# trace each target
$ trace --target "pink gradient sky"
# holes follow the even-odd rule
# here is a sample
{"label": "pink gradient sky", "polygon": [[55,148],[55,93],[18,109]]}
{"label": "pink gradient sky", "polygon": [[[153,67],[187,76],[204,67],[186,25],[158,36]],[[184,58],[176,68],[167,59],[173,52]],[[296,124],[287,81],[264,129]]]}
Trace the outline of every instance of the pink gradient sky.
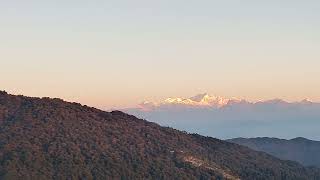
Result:
{"label": "pink gradient sky", "polygon": [[0,7],[0,88],[14,94],[22,94],[32,96],[43,96],[58,97],[71,101],[75,101],[105,109],[133,106],[144,100],[158,101],[165,98],[178,96],[187,97],[204,92],[229,97],[237,97],[252,100],[280,98],[290,101],[296,101],[308,98],[314,101],[320,101],[320,5],[319,1],[267,1],[262,3],[250,0],[238,1],[184,1],[176,0],[156,2],[141,0],[134,3],[130,1],[95,1],[89,4],[85,1],[57,1],[51,3],[35,0],[24,2],[14,0],[3,2]]}

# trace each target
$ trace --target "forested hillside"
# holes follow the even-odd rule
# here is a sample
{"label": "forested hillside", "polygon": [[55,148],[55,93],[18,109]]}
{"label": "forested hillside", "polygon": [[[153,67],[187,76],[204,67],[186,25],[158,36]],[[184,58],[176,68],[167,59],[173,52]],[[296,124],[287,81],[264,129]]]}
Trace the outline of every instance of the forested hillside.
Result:
{"label": "forested hillside", "polygon": [[294,162],[280,160],[270,155],[254,151],[242,146],[203,136],[191,134],[160,126],[124,113],[119,111],[107,112],[81,105],[77,103],[69,103],[60,99],[42,98],[34,98],[10,95],[5,92],[0,92],[0,179],[125,179],[254,179],[320,179],[320,171],[315,168],[306,168],[299,164]]}

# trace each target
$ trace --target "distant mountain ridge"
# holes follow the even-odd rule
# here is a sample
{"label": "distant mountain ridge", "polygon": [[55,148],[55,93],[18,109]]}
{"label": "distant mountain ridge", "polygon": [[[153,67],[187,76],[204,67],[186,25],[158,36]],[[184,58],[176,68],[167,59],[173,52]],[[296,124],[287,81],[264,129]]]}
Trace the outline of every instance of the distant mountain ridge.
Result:
{"label": "distant mountain ridge", "polygon": [[312,102],[306,99],[298,102],[288,102],[278,99],[254,102],[250,102],[246,100],[234,98],[225,98],[217,96],[211,96],[205,93],[189,98],[169,98],[159,103],[149,102],[145,102],[141,104],[136,108],[123,109],[123,111],[141,118],[149,120],[160,124],[189,132],[197,133],[208,136],[217,137],[223,139],[229,139],[235,137],[266,137],[271,136],[288,139],[298,136],[320,140],[320,134],[318,128],[320,125],[320,103]]}
{"label": "distant mountain ridge", "polygon": [[150,111],[163,107],[177,107],[184,108],[182,107],[199,108],[211,107],[214,108],[220,108],[232,102],[239,102],[241,101],[235,98],[230,99],[218,96],[213,96],[206,93],[203,94],[199,94],[195,96],[189,98],[173,97],[168,98],[161,102],[154,102],[146,101],[140,104],[139,104],[137,108],[146,111]]}
{"label": "distant mountain ridge", "polygon": [[230,139],[226,141],[249,147],[255,150],[265,152],[284,160],[289,160],[296,161],[306,166],[315,166],[320,167],[320,141],[315,141],[300,137],[289,140],[274,138],[269,138],[266,137],[262,138],[240,138]]}
{"label": "distant mountain ridge", "polygon": [[250,180],[254,179],[267,180],[271,179],[280,180],[318,180],[320,176],[320,168],[307,168],[295,162],[281,160],[265,153],[254,151],[242,146],[212,138],[193,134],[189,134],[142,120],[119,111],[107,112],[79,104],[66,102],[60,99],[44,98],[35,98],[11,95],[0,91],[0,179],[18,180],[49,179],[86,179],[90,180],[97,179],[160,179],[209,179]]}
{"label": "distant mountain ridge", "polygon": [[238,104],[242,104],[261,105],[266,104],[285,105],[304,104],[302,105],[311,104],[317,104],[319,105],[320,103],[313,102],[307,99],[305,99],[299,102],[288,102],[281,99],[275,99],[267,100],[263,101],[251,102],[247,100],[238,98],[227,98],[220,96],[214,96],[210,95],[207,93],[202,93],[204,94],[199,94],[189,98],[175,97],[171,97],[164,100],[160,102],[154,102],[146,101],[140,104],[139,104],[137,108],[143,110],[150,110],[150,111],[163,107],[169,107],[171,106],[183,108],[185,107],[192,108],[222,108],[226,106],[230,106]]}

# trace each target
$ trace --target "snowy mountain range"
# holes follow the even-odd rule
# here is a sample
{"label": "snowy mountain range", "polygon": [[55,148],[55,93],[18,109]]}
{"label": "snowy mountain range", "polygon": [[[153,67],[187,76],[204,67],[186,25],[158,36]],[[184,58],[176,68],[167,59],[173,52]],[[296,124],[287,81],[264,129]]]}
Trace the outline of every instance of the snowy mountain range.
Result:
{"label": "snowy mountain range", "polygon": [[175,98],[168,98],[163,101],[159,103],[157,103],[146,101],[138,105],[143,110],[153,110],[160,107],[167,106],[181,107],[198,108],[204,107],[219,108],[232,104],[236,103],[240,103],[241,101],[246,102],[246,101],[235,98],[230,99],[218,96],[212,96],[206,93],[202,94],[201,94],[188,98],[183,98],[179,97]]}
{"label": "snowy mountain range", "polygon": [[265,101],[251,102],[243,99],[233,98],[226,98],[218,96],[212,96],[206,93],[187,98],[168,98],[160,102],[144,102],[140,104],[135,108],[125,109],[124,111],[134,115],[160,124],[165,126],[169,126],[177,129],[199,134],[216,137],[224,139],[238,137],[258,137],[263,136],[285,138],[293,138],[299,136],[311,139],[320,139],[320,134],[317,127],[320,127],[320,104],[306,99],[298,102],[289,102],[279,99],[269,100]]}

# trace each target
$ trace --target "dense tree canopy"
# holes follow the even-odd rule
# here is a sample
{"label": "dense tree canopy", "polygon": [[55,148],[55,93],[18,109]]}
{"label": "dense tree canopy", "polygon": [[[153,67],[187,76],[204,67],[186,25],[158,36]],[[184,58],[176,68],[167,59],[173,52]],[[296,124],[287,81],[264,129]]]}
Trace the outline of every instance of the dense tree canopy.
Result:
{"label": "dense tree canopy", "polygon": [[166,128],[118,111],[106,112],[75,103],[69,103],[59,99],[41,98],[34,98],[9,95],[4,92],[0,92],[0,179],[239,179],[320,179],[319,170],[304,167],[296,163],[280,160],[264,153],[256,152],[244,147],[212,138],[178,131],[171,128]]}

